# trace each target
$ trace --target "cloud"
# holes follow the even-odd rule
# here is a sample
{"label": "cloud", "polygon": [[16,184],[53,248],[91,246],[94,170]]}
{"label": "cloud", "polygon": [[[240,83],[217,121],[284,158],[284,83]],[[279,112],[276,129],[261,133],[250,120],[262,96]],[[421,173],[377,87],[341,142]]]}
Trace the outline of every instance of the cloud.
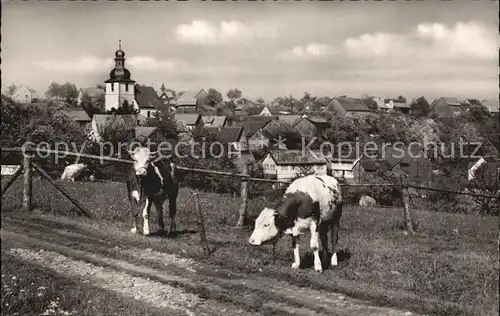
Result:
{"label": "cloud", "polygon": [[84,56],[72,61],[46,61],[36,62],[35,65],[41,68],[49,71],[70,72],[84,72],[89,73],[112,67],[113,60],[110,58],[106,59],[102,59],[94,56]]}
{"label": "cloud", "polygon": [[127,63],[134,68],[142,70],[154,70],[169,69],[173,69],[178,67],[182,67],[187,66],[183,62],[168,60],[163,61],[161,60],[156,60],[155,58],[148,56],[133,56],[135,57],[128,58],[126,62]]}
{"label": "cloud", "polygon": [[333,48],[325,44],[315,43],[317,42],[313,42],[308,44],[296,46],[291,49],[281,53],[277,56],[281,59],[286,61],[301,60],[306,60],[319,59],[327,56],[333,53]]}
{"label": "cloud", "polygon": [[366,33],[356,38],[347,38],[344,43],[344,48],[350,55],[363,58],[382,57],[387,57],[395,52],[400,52],[405,46],[405,39],[401,35],[388,33],[376,33],[374,34]]}
{"label": "cloud", "polygon": [[370,59],[375,58],[401,57],[405,59],[412,58],[426,58],[445,59],[456,58],[476,60],[480,59],[487,60],[496,59],[498,55],[498,35],[481,24],[474,22],[458,22],[452,27],[439,23],[419,23],[412,31],[404,33],[366,33],[354,38],[347,38],[343,44],[343,48],[349,57]]}
{"label": "cloud", "polygon": [[[84,56],[74,60],[58,61],[47,61],[35,62],[35,66],[48,71],[64,72],[95,73],[103,71],[110,71],[114,66],[114,62],[112,58],[107,58],[105,59],[94,56]],[[147,56],[134,56],[126,59],[125,66],[140,70],[150,71],[155,70],[174,69],[174,68],[186,66],[185,63],[179,61],[163,60],[158,60],[153,57]]]}
{"label": "cloud", "polygon": [[250,22],[246,23],[234,20],[228,21],[221,21],[219,25],[203,20],[194,20],[189,24],[181,24],[174,30],[174,34],[178,40],[189,44],[212,45],[238,43],[238,44],[250,41],[277,37],[277,27],[271,24],[262,22]]}
{"label": "cloud", "polygon": [[443,24],[437,23],[423,23],[418,25],[416,29],[416,35],[423,40],[431,40],[434,45],[434,48],[443,50],[450,54],[464,57],[468,57],[482,59],[486,59],[497,58],[498,54],[498,33],[487,29],[484,25],[474,22],[458,22],[451,28]]}

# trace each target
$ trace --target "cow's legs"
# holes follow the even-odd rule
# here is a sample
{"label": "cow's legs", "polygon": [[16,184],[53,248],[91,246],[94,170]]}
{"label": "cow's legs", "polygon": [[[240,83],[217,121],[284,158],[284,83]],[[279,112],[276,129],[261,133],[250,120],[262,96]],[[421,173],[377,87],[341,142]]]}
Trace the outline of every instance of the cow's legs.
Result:
{"label": "cow's legs", "polygon": [[322,255],[322,261],[326,263],[329,259],[328,254],[328,231],[330,228],[330,223],[326,222],[324,222],[320,224],[319,235],[321,245]]}
{"label": "cow's legs", "polygon": [[175,195],[171,197],[169,195],[169,212],[170,228],[170,232],[175,232],[176,230],[176,226],[175,217],[177,209],[176,204],[176,195]]}
{"label": "cow's legs", "polygon": [[331,234],[332,252],[331,262],[331,266],[334,267],[338,265],[337,253],[338,247],[338,238],[339,224],[339,220],[337,219],[333,219],[332,222],[332,226],[330,232]]}
{"label": "cow's legs", "polygon": [[319,230],[315,221],[313,221],[310,226],[310,231],[311,237],[310,242],[310,246],[313,252],[314,256],[314,267],[315,271],[319,272],[323,272],[321,260],[319,254]]}
{"label": "cow's legs", "polygon": [[155,208],[157,212],[158,224],[159,231],[164,231],[164,227],[163,212],[163,207],[164,201],[162,200],[160,201],[155,201]]}
{"label": "cow's legs", "polygon": [[295,269],[299,268],[300,266],[300,261],[299,242],[299,236],[293,236],[292,234],[292,245],[294,257],[294,262],[293,262],[291,267]]}
{"label": "cow's legs", "polygon": [[139,195],[137,190],[133,190],[130,194],[129,198],[130,200],[132,216],[131,224],[132,224],[131,232],[135,234],[138,230],[139,212]]}
{"label": "cow's legs", "polygon": [[146,204],[143,210],[143,234],[147,236],[148,235],[150,234],[149,225],[149,221],[150,209],[152,204],[149,199],[150,198],[146,198]]}

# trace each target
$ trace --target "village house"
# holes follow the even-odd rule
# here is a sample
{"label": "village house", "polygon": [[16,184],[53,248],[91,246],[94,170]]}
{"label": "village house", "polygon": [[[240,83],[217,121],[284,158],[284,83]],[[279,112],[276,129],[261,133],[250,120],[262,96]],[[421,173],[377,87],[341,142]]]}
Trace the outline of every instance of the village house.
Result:
{"label": "village house", "polygon": [[177,113],[174,115],[174,119],[179,123],[183,125],[188,129],[186,130],[192,131],[196,129],[197,128],[202,128],[203,126],[203,122],[200,115],[195,113],[189,114]]}
{"label": "village house", "polygon": [[349,179],[353,181],[358,183],[363,171],[360,162],[362,155],[357,155],[356,151],[351,151],[340,154],[338,152],[334,152],[330,160],[330,165],[331,175],[339,180],[346,181]]}
{"label": "village house", "polygon": [[252,152],[260,150],[265,146],[269,144],[267,139],[262,135],[261,130],[267,123],[266,121],[245,121],[241,122],[234,123],[234,126],[241,126],[245,132],[247,138],[248,146],[248,151]]}
{"label": "village house", "polygon": [[262,161],[262,164],[264,175],[268,178],[276,179],[282,181],[288,181],[299,176],[307,174],[318,174],[322,175],[327,174],[327,161],[325,157],[317,153],[312,153],[308,151],[296,150],[271,150]]}
{"label": "village house", "polygon": [[495,115],[494,114],[498,115],[499,113],[499,100],[497,99],[484,99],[481,103],[481,105],[485,107],[491,115]]}
{"label": "village house", "polygon": [[135,102],[139,108],[140,114],[147,118],[151,118],[156,116],[160,111],[165,109],[169,105],[164,105],[161,99],[157,94],[153,87],[149,86],[141,85],[135,85]]}
{"label": "village house", "polygon": [[[166,141],[166,137],[160,133],[159,129],[156,127],[136,126],[135,129],[135,137],[136,141],[146,144],[149,142],[149,143],[158,145],[159,144],[165,141]],[[156,149],[151,149],[154,150]]]}
{"label": "village house", "polygon": [[309,117],[303,117],[300,119],[292,126],[302,137],[309,138],[322,132],[326,129],[330,127],[329,122],[325,118],[314,116]]}
{"label": "village house", "polygon": [[326,112],[330,112],[334,113],[339,116],[351,116],[355,115],[359,116],[363,116],[371,113],[368,107],[364,103],[361,99],[348,97],[336,97],[332,99],[332,100],[324,110]]}
{"label": "village house", "polygon": [[7,95],[14,101],[20,103],[33,103],[37,98],[36,94],[28,87],[24,85],[21,84],[11,93]]}
{"label": "village house", "polygon": [[[232,151],[241,152],[248,151],[248,145],[246,136],[243,127],[239,126],[240,127],[227,127],[220,129],[215,138],[215,140],[224,144],[228,144]],[[226,150],[229,148],[225,148]]]}
{"label": "village house", "polygon": [[176,111],[179,113],[196,113],[200,107],[207,104],[207,100],[208,94],[203,88],[199,90],[188,90],[183,92],[179,92],[176,104]]}
{"label": "village house", "polygon": [[81,108],[68,108],[63,111],[63,113],[79,124],[82,127],[92,122],[92,120],[86,112]]}
{"label": "village house", "polygon": [[431,104],[431,112],[435,113],[438,117],[454,117],[465,113],[462,103],[460,102],[458,98],[448,97],[441,97],[434,100]]}

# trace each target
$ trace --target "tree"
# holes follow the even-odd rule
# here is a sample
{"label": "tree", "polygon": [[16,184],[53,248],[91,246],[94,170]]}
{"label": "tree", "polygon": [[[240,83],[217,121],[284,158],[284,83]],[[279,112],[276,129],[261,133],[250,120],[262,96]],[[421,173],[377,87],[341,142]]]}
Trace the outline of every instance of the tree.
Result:
{"label": "tree", "polygon": [[378,107],[378,105],[374,98],[374,97],[366,95],[365,94],[362,98],[362,102],[370,109],[372,110],[376,110]]}
{"label": "tree", "polygon": [[215,107],[218,105],[223,101],[223,97],[221,93],[218,91],[212,88],[210,88],[207,93],[207,98],[206,98],[208,106]]}
{"label": "tree", "polygon": [[265,100],[261,97],[257,98],[255,102],[259,105],[263,105],[265,104]]}
{"label": "tree", "polygon": [[51,99],[62,100],[72,105],[75,105],[78,95],[78,91],[75,85],[68,82],[61,85],[53,81],[49,86],[45,94],[47,98]]}
{"label": "tree", "polygon": [[81,105],[82,107],[89,116],[91,118],[92,118],[94,114],[105,114],[106,112],[104,106],[104,102],[105,102],[103,94],[99,94],[95,99],[90,98],[90,96],[86,93],[85,92],[82,96]]}
{"label": "tree", "polygon": [[398,102],[406,103],[407,102],[406,98],[405,98],[402,96],[398,96],[397,101],[398,99]]}
{"label": "tree", "polygon": [[165,93],[167,89],[166,88],[164,84],[162,82],[161,88],[160,86],[160,91],[163,93]]}
{"label": "tree", "polygon": [[11,85],[7,87],[7,92],[10,96],[11,95],[16,91],[17,87],[17,85],[15,85],[14,83],[12,84]]}
{"label": "tree", "polygon": [[124,100],[121,106],[117,109],[113,109],[106,112],[109,114],[115,113],[117,115],[136,115],[140,113],[140,110],[136,108],[135,109],[132,105],[131,106],[127,100]]}
{"label": "tree", "polygon": [[420,117],[427,116],[430,112],[430,105],[424,97],[420,97],[413,101],[410,106],[411,106],[411,113],[413,116]]}
{"label": "tree", "polygon": [[235,88],[234,89],[230,89],[226,94],[228,98],[229,98],[233,105],[234,104],[236,100],[241,98],[242,97],[242,93],[239,89]]}

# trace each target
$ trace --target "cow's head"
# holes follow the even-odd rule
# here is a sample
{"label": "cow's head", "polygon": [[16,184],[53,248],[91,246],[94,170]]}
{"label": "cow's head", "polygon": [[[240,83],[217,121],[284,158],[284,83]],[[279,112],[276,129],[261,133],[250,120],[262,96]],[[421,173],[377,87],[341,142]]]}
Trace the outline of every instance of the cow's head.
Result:
{"label": "cow's head", "polygon": [[254,231],[248,241],[252,245],[256,246],[276,241],[281,235],[281,231],[279,223],[279,214],[276,210],[268,208],[264,208],[256,219]]}
{"label": "cow's head", "polygon": [[132,151],[128,151],[130,155],[134,162],[134,167],[136,176],[146,176],[150,163],[158,158],[158,152],[152,152],[146,147],[137,147]]}

